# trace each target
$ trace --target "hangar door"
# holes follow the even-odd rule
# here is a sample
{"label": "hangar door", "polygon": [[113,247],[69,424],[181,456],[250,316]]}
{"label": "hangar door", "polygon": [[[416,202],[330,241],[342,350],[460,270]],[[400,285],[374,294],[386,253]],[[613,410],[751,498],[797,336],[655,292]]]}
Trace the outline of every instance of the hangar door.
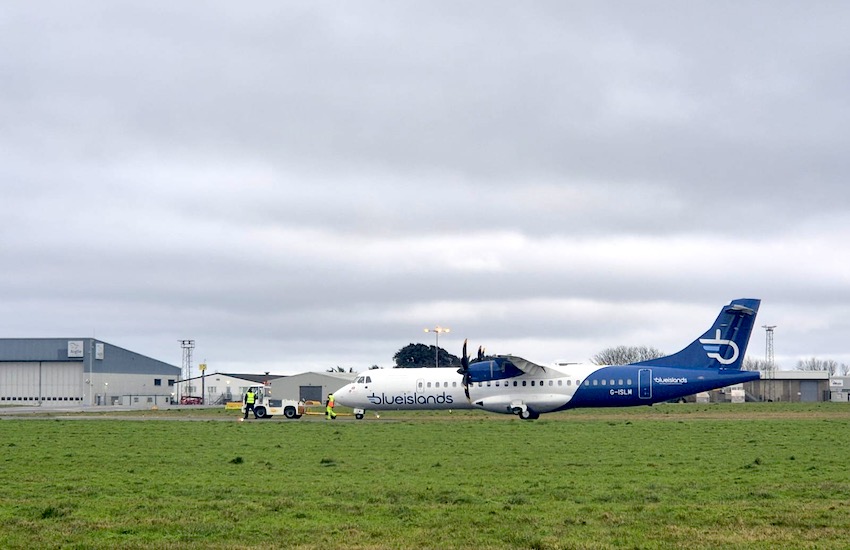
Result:
{"label": "hangar door", "polygon": [[83,398],[83,362],[9,362],[0,364],[0,403],[37,404],[81,403]]}
{"label": "hangar door", "polygon": [[801,402],[818,402],[818,382],[811,380],[805,380],[800,382],[800,398]]}
{"label": "hangar door", "polygon": [[323,402],[322,386],[299,386],[299,399],[303,401],[310,401]]}

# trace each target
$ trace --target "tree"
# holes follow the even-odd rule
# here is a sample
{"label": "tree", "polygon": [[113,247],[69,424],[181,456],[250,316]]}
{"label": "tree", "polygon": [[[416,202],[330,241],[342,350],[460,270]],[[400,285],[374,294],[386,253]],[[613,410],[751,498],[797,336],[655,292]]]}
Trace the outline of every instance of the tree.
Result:
{"label": "tree", "polygon": [[[404,368],[435,367],[435,346],[430,346],[423,344],[415,344],[411,343],[400,349],[393,357],[396,368]],[[456,356],[452,355],[442,348],[439,348],[439,364],[442,366],[460,366],[460,359]]]}
{"label": "tree", "polygon": [[[751,371],[766,371],[770,370],[770,366],[766,360],[762,359],[755,359],[751,357],[747,356],[744,360],[742,366],[742,370]],[[775,364],[773,368],[776,368]]]}
{"label": "tree", "polygon": [[656,348],[644,346],[618,346],[605,349],[592,357],[591,362],[598,365],[623,365],[662,357],[664,354]]}
{"label": "tree", "polygon": [[797,364],[797,370],[806,371],[827,371],[831,376],[835,374],[839,367],[838,363],[834,360],[828,359],[824,360],[813,357],[805,360],[799,360]]}

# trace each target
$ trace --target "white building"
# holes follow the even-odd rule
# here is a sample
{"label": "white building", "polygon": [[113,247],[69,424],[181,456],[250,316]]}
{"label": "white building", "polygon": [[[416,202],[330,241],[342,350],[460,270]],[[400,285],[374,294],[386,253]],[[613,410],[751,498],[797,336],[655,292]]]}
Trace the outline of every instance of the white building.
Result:
{"label": "white building", "polygon": [[850,401],[850,377],[842,376],[834,376],[830,378],[830,400],[836,402],[846,402]]}
{"label": "white building", "polygon": [[197,376],[185,381],[178,380],[174,390],[178,400],[182,397],[191,396],[199,399],[203,397],[204,404],[222,404],[234,401],[240,401],[248,387],[263,384],[270,385],[273,397],[280,399],[323,402],[328,394],[334,392],[354,380],[356,373],[330,373],[306,372],[295,375],[276,375],[268,373],[258,374],[216,373]]}

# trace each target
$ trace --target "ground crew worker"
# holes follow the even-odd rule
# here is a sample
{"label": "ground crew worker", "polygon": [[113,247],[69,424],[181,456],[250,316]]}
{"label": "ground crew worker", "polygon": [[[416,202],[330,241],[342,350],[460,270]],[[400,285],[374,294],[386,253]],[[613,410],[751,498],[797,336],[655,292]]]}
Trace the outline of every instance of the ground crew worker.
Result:
{"label": "ground crew worker", "polygon": [[256,413],[254,406],[256,399],[256,395],[253,390],[253,388],[249,388],[244,397],[245,410],[243,420],[248,418],[248,414],[249,410],[253,412],[255,419],[257,418]]}
{"label": "ground crew worker", "polygon": [[326,401],[326,419],[335,419],[337,415],[333,410],[334,406],[334,398],[333,394],[328,394],[328,397]]}

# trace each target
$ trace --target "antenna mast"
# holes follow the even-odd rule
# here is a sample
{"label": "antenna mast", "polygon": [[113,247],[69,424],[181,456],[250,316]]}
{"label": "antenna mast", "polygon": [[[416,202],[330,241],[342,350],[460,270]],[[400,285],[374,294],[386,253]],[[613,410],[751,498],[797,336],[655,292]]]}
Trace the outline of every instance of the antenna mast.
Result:
{"label": "antenna mast", "polygon": [[767,400],[773,401],[775,396],[775,369],[774,346],[774,330],[777,325],[763,325],[762,328],[764,328],[766,332],[766,339],[765,358],[767,379],[769,383],[767,386]]}
{"label": "antenna mast", "polygon": [[191,392],[189,386],[191,377],[192,363],[192,356],[195,345],[195,340],[181,340],[181,345],[183,352],[182,370],[184,383],[181,388],[183,396],[190,396]]}

